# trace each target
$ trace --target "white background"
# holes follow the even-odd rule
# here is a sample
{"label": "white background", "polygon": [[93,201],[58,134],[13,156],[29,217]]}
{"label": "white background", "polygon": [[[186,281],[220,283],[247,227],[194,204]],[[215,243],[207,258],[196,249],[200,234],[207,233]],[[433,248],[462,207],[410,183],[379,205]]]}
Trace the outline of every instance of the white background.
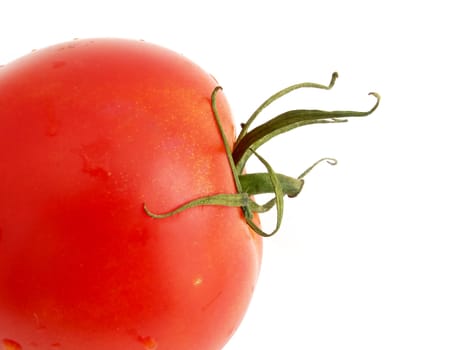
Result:
{"label": "white background", "polygon": [[[34,49],[75,38],[110,36],[141,39],[166,46],[187,56],[214,75],[223,87],[238,123],[245,120],[265,98],[287,85],[309,80],[326,84],[335,69],[341,76],[332,91],[308,91],[295,94],[267,110],[263,118],[293,108],[348,109],[369,109],[374,101],[367,93],[375,90],[382,95],[381,106],[373,116],[340,125],[311,126],[279,138],[260,150],[277,171],[297,176],[307,165],[324,156],[338,157],[339,163],[336,167],[322,165],[309,175],[304,191],[298,198],[286,201],[285,223],[279,233],[266,241],[262,273],[250,308],[240,328],[225,350],[266,349],[270,350],[417,349],[467,349],[467,294],[466,155],[465,93],[466,67],[465,11],[461,1],[266,1],[92,1],[7,1],[0,5],[0,63],[5,63]],[[269,217],[264,220],[267,227],[274,225]]]}

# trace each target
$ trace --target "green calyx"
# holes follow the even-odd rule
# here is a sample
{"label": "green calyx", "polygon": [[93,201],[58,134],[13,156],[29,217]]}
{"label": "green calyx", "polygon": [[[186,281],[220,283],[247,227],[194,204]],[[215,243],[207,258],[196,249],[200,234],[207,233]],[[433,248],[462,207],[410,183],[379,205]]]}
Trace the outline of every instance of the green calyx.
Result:
{"label": "green calyx", "polygon": [[[264,237],[273,236],[279,229],[282,222],[285,196],[292,198],[300,193],[304,184],[304,178],[315,166],[324,161],[331,165],[338,164],[334,158],[324,158],[319,160],[297,177],[292,177],[276,173],[268,162],[256,152],[259,147],[274,137],[298,127],[312,124],[335,123],[346,122],[348,117],[361,117],[368,116],[376,110],[380,101],[380,96],[374,92],[369,93],[377,100],[369,111],[331,111],[299,109],[283,113],[251,130],[249,128],[258,115],[269,105],[281,97],[295,90],[303,88],[313,88],[329,90],[333,87],[338,75],[333,73],[330,83],[326,85],[307,83],[296,84],[284,89],[273,95],[262,104],[242,126],[240,133],[232,149],[230,147],[218,114],[216,102],[216,96],[221,87],[216,87],[213,91],[211,97],[211,105],[214,117],[222,139],[235,183],[237,193],[229,194],[217,194],[195,199],[176,208],[170,212],[158,214],[154,213],[143,202],[143,209],[148,216],[155,219],[163,219],[180,213],[191,208],[199,206],[217,206],[238,207],[242,208],[246,223],[258,234]],[[264,213],[276,207],[276,225],[272,232],[268,233],[264,232],[253,220],[254,213]],[[267,171],[263,173],[245,174],[244,169],[248,160],[253,154],[265,167]],[[259,204],[251,197],[258,194],[272,194],[274,198],[263,204]]]}

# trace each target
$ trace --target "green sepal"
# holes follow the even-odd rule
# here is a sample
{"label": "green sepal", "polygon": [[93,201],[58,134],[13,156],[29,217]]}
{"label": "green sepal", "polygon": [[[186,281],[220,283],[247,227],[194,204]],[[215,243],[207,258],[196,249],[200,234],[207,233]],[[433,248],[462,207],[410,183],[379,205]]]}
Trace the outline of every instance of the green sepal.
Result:
{"label": "green sepal", "polygon": [[143,208],[147,215],[155,219],[161,219],[169,217],[175,215],[184,211],[188,209],[200,206],[217,206],[240,207],[247,207],[251,200],[247,193],[238,193],[236,194],[219,194],[208,196],[202,197],[191,201],[185,204],[180,206],[169,212],[158,214],[153,212],[149,210],[145,203],[143,203]]}
{"label": "green sepal", "polygon": [[245,165],[252,152],[271,139],[276,136],[302,126],[314,124],[333,123],[346,122],[348,117],[364,117],[369,115],[375,111],[379,104],[380,100],[380,96],[376,93],[372,93],[368,94],[376,97],[376,102],[370,110],[366,111],[334,111],[312,110],[301,109],[288,111],[279,115],[265,123],[260,125],[247,133],[239,140],[235,144],[232,153],[232,157],[239,173],[242,173]]}
{"label": "green sepal", "polygon": [[[239,176],[243,191],[251,195],[264,194],[274,193],[274,186],[271,179],[271,175],[268,173],[251,173],[249,174],[244,174]],[[294,197],[298,195],[303,188],[304,180],[295,178],[281,174],[275,174],[282,188],[283,193],[289,197]]]}

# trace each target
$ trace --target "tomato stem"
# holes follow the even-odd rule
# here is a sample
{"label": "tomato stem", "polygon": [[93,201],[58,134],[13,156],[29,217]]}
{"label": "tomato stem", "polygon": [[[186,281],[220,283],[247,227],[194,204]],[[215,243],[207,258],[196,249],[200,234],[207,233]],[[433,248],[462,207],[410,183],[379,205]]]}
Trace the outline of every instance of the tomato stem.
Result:
{"label": "tomato stem", "polygon": [[[209,205],[216,205],[242,208],[246,221],[253,231],[262,236],[267,237],[276,233],[280,228],[283,216],[284,196],[295,197],[301,192],[304,182],[303,178],[320,163],[325,161],[332,166],[338,163],[334,158],[321,158],[296,178],[276,173],[268,162],[255,151],[262,145],[274,137],[301,126],[313,124],[334,123],[346,122],[348,117],[364,117],[373,113],[379,105],[380,95],[374,92],[368,93],[377,99],[372,108],[366,111],[332,111],[297,109],[285,112],[249,131],[251,124],[266,107],[281,97],[295,90],[303,88],[313,88],[329,90],[333,87],[338,76],[337,72],[333,73],[329,84],[305,83],[296,84],[284,89],[273,95],[258,107],[246,123],[242,124],[242,129],[232,149],[231,149],[221,123],[217,108],[216,100],[217,92],[222,89],[219,85],[214,89],[211,95],[211,108],[223,142],[235,184],[237,193],[225,194],[217,194],[195,199],[169,212],[161,214],[154,214],[143,202],[143,209],[148,216],[155,219],[160,219],[172,216],[194,207]],[[266,233],[255,223],[253,213],[263,213],[268,211],[276,206],[276,225],[271,233]],[[268,171],[262,173],[244,174],[244,168],[246,163],[251,155],[255,155]],[[271,194],[275,196],[263,205],[257,203],[251,197],[257,194]]]}
{"label": "tomato stem", "polygon": [[[214,116],[219,129],[225,149],[230,166],[233,170],[235,168],[235,163],[233,159],[232,154],[227,137],[223,129],[218,112],[217,108],[216,97],[219,90],[222,90],[222,87],[218,86],[212,91],[211,97],[211,105]],[[237,191],[237,192],[242,193],[242,186],[237,172],[233,171],[233,175]]]}

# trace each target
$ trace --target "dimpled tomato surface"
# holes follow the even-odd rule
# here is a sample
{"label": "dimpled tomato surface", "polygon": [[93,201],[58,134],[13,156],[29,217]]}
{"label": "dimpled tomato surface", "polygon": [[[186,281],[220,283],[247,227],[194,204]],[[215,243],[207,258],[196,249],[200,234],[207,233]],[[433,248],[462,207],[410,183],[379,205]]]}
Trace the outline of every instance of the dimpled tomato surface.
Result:
{"label": "dimpled tomato surface", "polygon": [[[107,350],[220,350],[238,327],[249,303],[257,279],[261,257],[261,240],[245,222],[241,209],[222,206],[200,206],[164,219],[153,219],[143,211],[143,202],[154,212],[167,212],[193,199],[218,193],[235,193],[235,186],[223,143],[211,109],[211,94],[217,83],[211,76],[183,56],[147,42],[116,39],[89,39],[68,42],[35,51],[0,68],[0,348],[8,350],[24,349]],[[234,142],[234,128],[225,96],[220,92],[216,101],[220,118],[230,144]]]}

